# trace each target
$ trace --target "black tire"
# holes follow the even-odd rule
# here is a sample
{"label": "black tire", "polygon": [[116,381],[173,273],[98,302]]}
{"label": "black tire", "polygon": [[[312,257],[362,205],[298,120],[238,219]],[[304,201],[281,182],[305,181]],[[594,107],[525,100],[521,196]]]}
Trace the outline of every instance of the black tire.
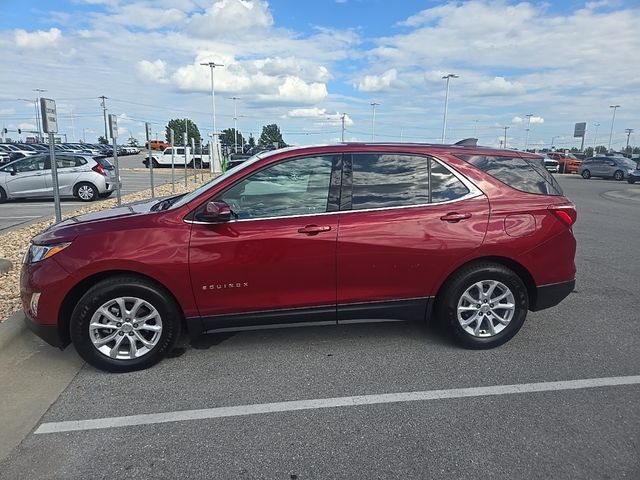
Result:
{"label": "black tire", "polygon": [[616,170],[612,178],[617,181],[622,181],[624,178],[624,172],[620,171],[622,170]]}
{"label": "black tire", "polygon": [[[509,340],[517,333],[524,323],[528,309],[528,292],[523,282],[518,275],[508,268],[502,265],[493,263],[477,263],[464,268],[455,273],[446,283],[441,290],[436,301],[436,311],[439,320],[445,322],[452,334],[463,347],[471,349],[490,349],[503,344]],[[491,336],[476,336],[466,331],[458,320],[458,304],[463,294],[476,283],[483,281],[498,281],[509,289],[514,299],[514,310],[513,315],[509,322],[501,331]],[[488,314],[480,323],[490,321]],[[484,329],[480,329],[481,334],[486,333]]]}
{"label": "black tire", "polygon": [[159,168],[160,166],[160,165],[157,161],[156,159],[152,159],[152,162],[153,168]]}
{"label": "black tire", "polygon": [[[631,177],[629,177],[628,180],[627,180],[629,184],[634,184],[635,182],[635,178]],[[0,203],[2,200],[0,197]],[[1,192],[0,195],[1,196]]]}
{"label": "black tire", "polygon": [[[150,281],[133,276],[114,276],[98,283],[85,293],[76,306],[72,314],[70,328],[70,334],[73,345],[81,357],[87,362],[98,369],[110,372],[126,372],[145,369],[154,365],[164,358],[173,348],[180,336],[181,330],[181,315],[180,310],[173,300],[170,294]],[[94,315],[104,304],[114,299],[122,297],[134,297],[142,300],[154,307],[160,317],[161,325],[161,331],[158,339],[154,346],[141,356],[130,359],[122,359],[112,358],[99,350],[93,343],[91,339],[89,326]],[[115,329],[101,329],[104,335],[115,334]],[[130,337],[120,331],[121,345]],[[109,343],[105,345],[107,349],[114,346]],[[121,348],[130,347],[130,342]],[[133,326],[133,321],[128,323]]]}
{"label": "black tire", "polygon": [[113,193],[113,191],[108,191],[110,192],[107,192],[99,194],[99,197],[102,198],[106,198],[110,197]]}
{"label": "black tire", "polygon": [[590,179],[591,177],[590,171],[588,169],[584,169],[586,170],[583,170],[582,174],[581,174],[584,179]]}
{"label": "black tire", "polygon": [[92,184],[88,182],[81,182],[74,187],[74,196],[82,201],[89,202],[93,201],[99,198],[99,193],[97,188]]}
{"label": "black tire", "polygon": [[5,191],[1,186],[0,188],[0,203],[2,203],[6,202],[7,198],[7,195]]}

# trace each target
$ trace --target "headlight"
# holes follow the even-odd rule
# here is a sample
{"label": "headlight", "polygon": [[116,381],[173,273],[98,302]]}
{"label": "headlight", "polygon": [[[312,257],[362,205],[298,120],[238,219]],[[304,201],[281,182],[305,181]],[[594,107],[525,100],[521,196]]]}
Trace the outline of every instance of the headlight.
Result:
{"label": "headlight", "polygon": [[72,242],[61,243],[48,245],[39,245],[31,244],[27,253],[24,260],[25,263],[35,263],[43,260],[47,258],[51,257],[56,254],[68,247]]}

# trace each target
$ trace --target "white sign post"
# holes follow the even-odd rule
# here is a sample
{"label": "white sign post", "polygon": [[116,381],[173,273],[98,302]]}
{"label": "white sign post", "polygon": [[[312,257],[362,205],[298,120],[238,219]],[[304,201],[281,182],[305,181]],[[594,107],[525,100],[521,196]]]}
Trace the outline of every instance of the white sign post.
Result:
{"label": "white sign post", "polygon": [[146,122],[145,125],[146,136],[148,151],[148,164],[150,172],[151,196],[155,199],[154,185],[153,162],[151,146],[151,126],[149,122]]}
{"label": "white sign post", "polygon": [[121,195],[120,184],[119,165],[117,147],[118,128],[117,125],[117,116],[114,114],[109,114],[108,118],[109,120],[109,130],[110,136],[112,140],[113,154],[114,163],[115,167],[116,179],[117,206],[121,206]]}
{"label": "white sign post", "polygon": [[197,183],[197,167],[195,153],[195,141],[193,137],[191,139],[191,160],[193,165],[194,177],[194,183],[198,184]]}
{"label": "white sign post", "polygon": [[55,218],[56,224],[62,220],[61,214],[60,195],[54,144],[54,134],[58,132],[56,105],[53,99],[40,98],[43,131],[48,134],[50,158],[54,199],[54,206]]}
{"label": "white sign post", "polygon": [[174,134],[174,130],[170,128],[170,132],[171,154],[171,169],[172,189],[172,193],[175,193],[175,155]]}
{"label": "white sign post", "polygon": [[188,161],[187,151],[188,151],[187,147],[188,143],[188,119],[185,119],[185,134],[183,140],[184,152],[185,160],[184,158],[185,164],[184,178],[185,180],[185,188],[187,187],[188,177],[187,169]]}

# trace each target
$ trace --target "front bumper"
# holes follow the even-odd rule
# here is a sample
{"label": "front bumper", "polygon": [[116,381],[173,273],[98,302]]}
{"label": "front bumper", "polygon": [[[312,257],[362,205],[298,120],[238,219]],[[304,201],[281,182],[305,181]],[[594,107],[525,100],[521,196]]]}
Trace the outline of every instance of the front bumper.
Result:
{"label": "front bumper", "polygon": [[535,304],[530,306],[530,311],[538,311],[558,305],[563,300],[575,289],[575,279],[569,281],[547,285],[539,286],[536,289],[536,295]]}

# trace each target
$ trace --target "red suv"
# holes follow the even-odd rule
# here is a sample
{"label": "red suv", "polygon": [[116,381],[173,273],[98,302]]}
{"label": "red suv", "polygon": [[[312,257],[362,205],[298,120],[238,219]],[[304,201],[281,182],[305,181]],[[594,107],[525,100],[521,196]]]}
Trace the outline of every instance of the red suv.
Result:
{"label": "red suv", "polygon": [[21,294],[28,325],[50,344],[63,348],[71,342],[87,362],[106,371],[129,371],[148,367],[165,357],[185,328],[192,337],[215,328],[290,322],[339,323],[368,319],[426,320],[432,316],[446,322],[463,347],[480,349],[495,347],[509,340],[521,327],[528,312],[556,305],[574,289],[576,244],[571,228],[577,212],[543,164],[541,157],[520,152],[459,145],[391,144],[340,144],[263,152],[189,194],[141,202],[65,220],[33,238],[22,269]]}

